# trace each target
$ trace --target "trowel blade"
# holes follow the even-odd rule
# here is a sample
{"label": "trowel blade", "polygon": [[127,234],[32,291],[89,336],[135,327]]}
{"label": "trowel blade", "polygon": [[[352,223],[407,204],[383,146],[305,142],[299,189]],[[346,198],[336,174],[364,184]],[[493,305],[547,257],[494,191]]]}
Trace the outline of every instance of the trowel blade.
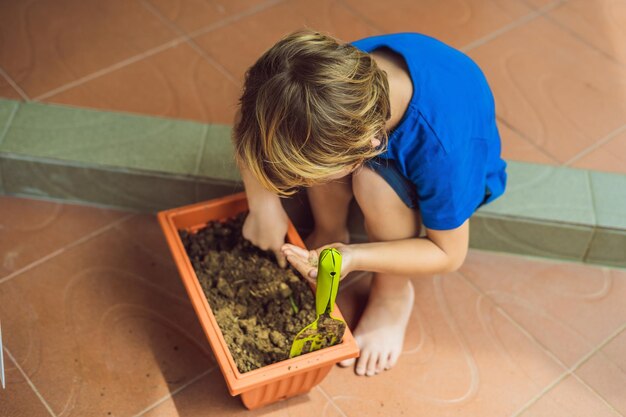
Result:
{"label": "trowel blade", "polygon": [[2,388],[5,389],[5,379],[4,370],[3,351],[2,336],[1,327],[1,323],[0,326],[0,381],[2,385]]}

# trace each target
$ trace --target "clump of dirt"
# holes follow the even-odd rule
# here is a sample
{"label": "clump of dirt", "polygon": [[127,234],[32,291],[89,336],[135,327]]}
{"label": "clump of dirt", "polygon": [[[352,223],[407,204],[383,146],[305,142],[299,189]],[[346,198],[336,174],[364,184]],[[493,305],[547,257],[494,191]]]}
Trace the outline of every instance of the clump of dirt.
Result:
{"label": "clump of dirt", "polygon": [[271,252],[261,250],[242,237],[241,231],[247,211],[223,222],[213,221],[195,233],[180,230],[179,234],[212,310],[240,372],[245,372],[287,359],[296,334],[316,318],[314,296],[309,285],[302,280],[291,266],[285,269],[280,268]]}
{"label": "clump of dirt", "polygon": [[313,345],[316,344],[320,344],[321,348],[330,346],[336,344],[341,338],[345,331],[346,325],[342,320],[336,319],[329,314],[323,312],[317,320],[317,326],[313,323],[308,327],[303,329],[296,337],[297,341],[302,339],[306,340],[302,348],[302,354],[310,352]]}

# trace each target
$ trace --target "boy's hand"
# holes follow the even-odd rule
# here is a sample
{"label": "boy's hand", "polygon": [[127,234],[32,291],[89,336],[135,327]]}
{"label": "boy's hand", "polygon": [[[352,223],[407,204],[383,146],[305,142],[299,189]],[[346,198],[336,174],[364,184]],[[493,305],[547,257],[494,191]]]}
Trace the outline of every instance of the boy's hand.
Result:
{"label": "boy's hand", "polygon": [[285,244],[280,248],[288,262],[304,277],[312,283],[317,283],[317,265],[320,253],[327,248],[335,248],[340,252],[342,259],[342,265],[340,279],[341,279],[354,269],[354,254],[351,246],[341,243],[332,243],[313,250],[309,250],[290,244]]}
{"label": "boy's hand", "polygon": [[288,228],[288,219],[287,215],[280,205],[273,207],[266,207],[262,210],[255,211],[251,210],[245,220],[242,231],[243,237],[251,242],[256,246],[263,250],[270,250],[275,254],[277,262],[281,268],[285,268],[287,264],[285,257],[281,250],[281,246],[285,243],[285,238]]}

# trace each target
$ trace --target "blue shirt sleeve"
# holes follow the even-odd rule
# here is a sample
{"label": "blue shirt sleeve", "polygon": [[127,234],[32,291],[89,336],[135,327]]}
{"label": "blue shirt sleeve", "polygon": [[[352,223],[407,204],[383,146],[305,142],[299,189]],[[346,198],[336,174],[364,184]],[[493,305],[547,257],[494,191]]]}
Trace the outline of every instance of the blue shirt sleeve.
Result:
{"label": "blue shirt sleeve", "polygon": [[457,148],[436,158],[421,163],[419,168],[411,173],[410,180],[416,185],[419,205],[423,223],[427,228],[437,230],[449,230],[461,226],[474,212],[480,204],[484,201],[486,193],[486,174],[487,144],[484,138],[472,138],[466,141],[466,145],[461,148]]}

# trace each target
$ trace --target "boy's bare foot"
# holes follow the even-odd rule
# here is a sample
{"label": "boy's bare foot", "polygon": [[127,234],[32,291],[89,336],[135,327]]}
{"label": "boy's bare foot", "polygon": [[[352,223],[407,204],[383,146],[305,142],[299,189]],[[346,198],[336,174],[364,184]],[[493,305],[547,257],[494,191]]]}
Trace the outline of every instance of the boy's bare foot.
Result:
{"label": "boy's bare foot", "polygon": [[330,243],[339,242],[349,244],[350,240],[349,230],[346,228],[331,232],[327,232],[316,229],[310,234],[309,234],[305,240],[305,244],[308,250],[315,249]]}
{"label": "boy's bare foot", "polygon": [[[355,370],[358,375],[372,376],[384,370],[391,369],[396,363],[402,351],[406,327],[412,310],[414,299],[414,292],[412,284],[408,278],[392,276],[386,276],[378,273],[374,276],[367,306],[354,332],[356,341],[361,351]],[[341,362],[340,366],[351,366],[356,359],[349,359]]]}

